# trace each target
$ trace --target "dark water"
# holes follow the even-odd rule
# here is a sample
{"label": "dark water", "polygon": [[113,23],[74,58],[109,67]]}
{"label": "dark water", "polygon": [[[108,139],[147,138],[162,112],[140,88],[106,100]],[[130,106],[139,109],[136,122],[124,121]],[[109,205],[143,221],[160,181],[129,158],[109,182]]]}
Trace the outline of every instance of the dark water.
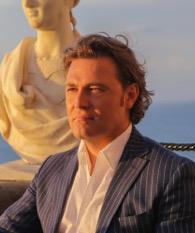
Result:
{"label": "dark water", "polygon": [[[153,104],[148,111],[144,119],[138,126],[138,128],[141,132],[143,134],[152,138],[157,141],[162,142],[191,143],[195,143],[195,102],[187,103],[161,104]],[[0,138],[0,163],[2,163],[13,160],[17,159],[18,157],[14,151]],[[188,157],[195,160],[195,152],[180,152],[181,155]]]}
{"label": "dark water", "polygon": [[[164,104],[155,104],[151,106],[144,119],[139,125],[138,127],[144,135],[151,137],[157,141],[161,142],[176,143],[195,143],[195,101],[190,103],[186,103]],[[176,152],[184,156],[185,156],[195,160],[195,151],[193,152]]]}

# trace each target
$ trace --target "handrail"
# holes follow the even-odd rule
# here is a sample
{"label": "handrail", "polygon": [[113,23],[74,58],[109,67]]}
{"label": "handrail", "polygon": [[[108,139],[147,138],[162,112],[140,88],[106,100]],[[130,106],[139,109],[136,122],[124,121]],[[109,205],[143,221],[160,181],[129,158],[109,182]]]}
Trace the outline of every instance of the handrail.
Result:
{"label": "handrail", "polygon": [[195,143],[167,143],[161,142],[161,143],[165,148],[175,151],[195,151]]}

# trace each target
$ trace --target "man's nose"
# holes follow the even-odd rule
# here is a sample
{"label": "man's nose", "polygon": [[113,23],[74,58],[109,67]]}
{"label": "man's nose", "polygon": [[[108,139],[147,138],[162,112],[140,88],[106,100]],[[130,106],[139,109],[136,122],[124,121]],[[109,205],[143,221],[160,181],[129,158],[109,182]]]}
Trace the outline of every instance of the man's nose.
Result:
{"label": "man's nose", "polygon": [[82,91],[78,91],[75,98],[75,103],[74,101],[75,108],[86,109],[90,107],[90,98],[88,94],[84,91],[80,90]]}

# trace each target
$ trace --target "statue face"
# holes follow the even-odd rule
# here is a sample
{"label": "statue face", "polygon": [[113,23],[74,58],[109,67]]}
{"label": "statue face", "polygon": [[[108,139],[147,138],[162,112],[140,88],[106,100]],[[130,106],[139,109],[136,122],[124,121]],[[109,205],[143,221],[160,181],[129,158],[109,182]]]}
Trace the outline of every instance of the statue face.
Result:
{"label": "statue face", "polygon": [[33,28],[41,30],[54,30],[62,25],[62,23],[65,24],[65,18],[69,13],[71,6],[68,5],[71,5],[67,3],[70,1],[58,0],[22,0],[22,4],[24,12],[29,23]]}

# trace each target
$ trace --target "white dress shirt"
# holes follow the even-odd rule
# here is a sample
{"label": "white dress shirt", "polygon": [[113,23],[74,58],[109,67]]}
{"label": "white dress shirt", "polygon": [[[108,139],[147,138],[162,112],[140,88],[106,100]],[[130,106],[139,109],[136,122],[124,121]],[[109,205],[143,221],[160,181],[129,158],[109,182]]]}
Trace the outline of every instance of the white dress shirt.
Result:
{"label": "white dress shirt", "polygon": [[85,145],[84,141],[81,141],[78,152],[78,158],[79,166],[72,187],[71,191],[68,198],[64,213],[60,226],[59,233],[95,233],[98,220],[100,212],[107,190],[112,179],[116,168],[129,137],[132,129],[131,124],[122,134],[115,139],[102,150],[99,153],[97,157],[95,166],[92,174],[90,177],[90,161]]}

